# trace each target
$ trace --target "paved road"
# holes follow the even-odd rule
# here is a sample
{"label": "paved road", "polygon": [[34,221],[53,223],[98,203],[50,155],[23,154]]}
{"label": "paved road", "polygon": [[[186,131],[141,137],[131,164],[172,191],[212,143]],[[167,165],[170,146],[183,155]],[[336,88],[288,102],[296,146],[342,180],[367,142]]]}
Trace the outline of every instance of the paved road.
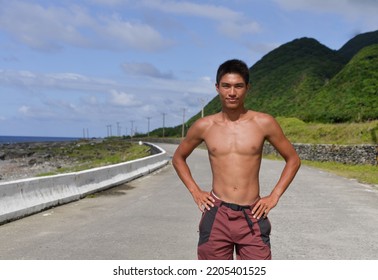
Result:
{"label": "paved road", "polygon": [[[20,220],[0,226],[0,259],[76,259],[109,259],[158,259],[162,260],[177,259],[196,259],[197,230],[200,214],[186,189],[178,179],[171,164],[155,173],[118,187],[69,204],[54,208]],[[273,226],[271,239],[274,259],[378,259],[378,189],[307,167],[303,165],[294,182],[284,195],[279,204],[269,215]],[[189,160],[194,176],[202,186],[210,186],[211,180],[206,151],[197,149]],[[264,194],[269,192],[282,168],[282,162],[263,160],[261,172],[261,183]],[[161,145],[170,155],[175,150],[175,145]]]}

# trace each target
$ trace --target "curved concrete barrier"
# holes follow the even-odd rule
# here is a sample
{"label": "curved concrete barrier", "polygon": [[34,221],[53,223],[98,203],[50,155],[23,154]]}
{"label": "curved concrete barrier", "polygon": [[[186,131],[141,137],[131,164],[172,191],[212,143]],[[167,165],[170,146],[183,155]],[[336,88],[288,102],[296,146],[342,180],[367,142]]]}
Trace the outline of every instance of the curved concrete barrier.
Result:
{"label": "curved concrete barrier", "polygon": [[58,175],[25,179],[2,183],[0,183],[0,224],[1,224],[33,214],[48,208],[77,200],[91,194],[132,180],[152,172],[168,164],[169,160],[165,151],[159,147],[150,143],[143,143],[150,146],[154,151],[159,153],[143,158],[123,163],[76,172]]}

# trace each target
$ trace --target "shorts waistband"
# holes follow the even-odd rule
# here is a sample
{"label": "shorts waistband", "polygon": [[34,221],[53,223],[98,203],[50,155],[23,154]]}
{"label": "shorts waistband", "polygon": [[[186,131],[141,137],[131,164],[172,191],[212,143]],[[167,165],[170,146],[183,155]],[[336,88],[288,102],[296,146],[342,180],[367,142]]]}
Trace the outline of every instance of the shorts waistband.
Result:
{"label": "shorts waistband", "polygon": [[223,205],[235,211],[242,211],[246,209],[251,209],[251,206],[247,206],[241,205],[230,203],[225,202],[221,202],[221,206]]}
{"label": "shorts waistband", "polygon": [[213,191],[211,191],[211,195],[216,199],[216,205],[217,203],[219,207],[224,206],[231,209],[235,211],[242,211],[246,220],[247,223],[251,230],[252,230],[253,224],[252,220],[250,219],[248,215],[245,211],[247,209],[252,209],[256,202],[255,202],[251,205],[240,205],[232,203],[225,202],[223,201],[218,197],[217,197]]}

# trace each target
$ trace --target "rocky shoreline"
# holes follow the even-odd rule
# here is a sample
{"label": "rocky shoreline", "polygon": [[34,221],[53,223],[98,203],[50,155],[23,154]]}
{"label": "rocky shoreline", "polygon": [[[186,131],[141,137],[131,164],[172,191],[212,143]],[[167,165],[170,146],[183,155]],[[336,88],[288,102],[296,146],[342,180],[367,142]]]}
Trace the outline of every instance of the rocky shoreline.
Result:
{"label": "rocky shoreline", "polygon": [[30,142],[18,143],[0,144],[0,183],[10,181],[45,175],[52,175],[78,171],[127,161],[147,156],[154,153],[154,149],[147,145],[142,145],[128,139],[115,137],[116,138],[98,138],[51,142]]}
{"label": "rocky shoreline", "polygon": [[69,141],[65,142],[32,142],[22,143],[0,144],[0,183],[4,182],[33,177],[37,176],[38,174],[50,172],[54,171],[63,167],[68,167],[75,164],[75,159],[73,159],[68,156],[63,156],[56,152],[57,151],[68,148],[71,146],[79,145],[77,141]]}

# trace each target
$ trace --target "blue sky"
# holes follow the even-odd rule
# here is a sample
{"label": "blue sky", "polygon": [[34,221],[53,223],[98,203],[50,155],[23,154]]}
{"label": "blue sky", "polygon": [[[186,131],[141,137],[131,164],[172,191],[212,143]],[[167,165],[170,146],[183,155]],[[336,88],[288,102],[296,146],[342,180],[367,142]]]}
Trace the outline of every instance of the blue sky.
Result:
{"label": "blue sky", "polygon": [[210,101],[217,94],[214,87],[216,70],[223,61],[232,58],[239,58],[251,66],[274,48],[300,37],[312,37],[332,49],[338,49],[356,34],[378,30],[378,0],[214,0],[192,1],[164,0],[86,0],[80,1],[0,0],[0,135],[35,136],[57,136],[80,137],[84,135],[91,137],[103,137],[110,133],[108,125],[112,126],[112,135],[125,134],[136,132],[147,133],[149,122],[151,130],[162,126],[164,115],[166,127],[182,124],[184,109],[186,120],[201,110],[201,101]]}

